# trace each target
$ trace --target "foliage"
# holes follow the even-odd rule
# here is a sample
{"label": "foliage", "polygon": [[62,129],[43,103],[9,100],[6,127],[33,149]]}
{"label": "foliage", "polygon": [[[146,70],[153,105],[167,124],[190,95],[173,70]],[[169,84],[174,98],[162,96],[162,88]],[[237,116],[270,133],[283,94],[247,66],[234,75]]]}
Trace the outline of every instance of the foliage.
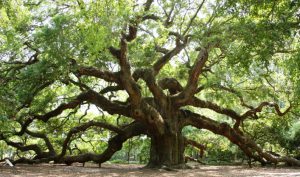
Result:
{"label": "foliage", "polygon": [[[104,127],[107,125],[124,130],[136,122],[145,123],[148,130],[125,140],[121,150],[112,157],[111,161],[138,161],[145,164],[150,158],[150,139],[155,137],[160,127],[132,114],[137,110],[143,110],[143,116],[153,118],[153,113],[163,120],[165,132],[173,133],[170,127],[178,127],[169,120],[179,120],[184,119],[181,113],[189,111],[210,118],[210,122],[194,128],[187,126],[181,131],[184,136],[206,145],[205,161],[232,161],[246,157],[227,135],[227,139],[197,128],[204,126],[212,131],[214,125],[219,128],[225,124],[241,134],[252,138],[264,150],[270,150],[293,156],[299,154],[300,140],[299,116],[300,84],[300,43],[299,39],[300,3],[295,0],[261,1],[231,0],[190,1],[178,0],[158,1],[128,0],[111,1],[67,0],[56,1],[32,0],[0,0],[0,151],[0,157],[13,156],[7,144],[15,141],[15,150],[23,156],[32,160],[37,153],[33,150],[22,150],[23,146],[35,145],[44,152],[51,152],[46,140],[31,133],[40,133],[48,137],[55,152],[59,154],[66,146],[67,150],[62,156],[74,156],[89,153],[101,154],[105,152],[113,138],[123,133]],[[171,88],[163,88],[160,80],[174,78],[180,87],[174,95]],[[190,105],[192,98],[205,100],[205,105]],[[102,122],[100,126],[93,125],[81,131],[80,126],[91,122]],[[184,153],[194,156],[199,150],[189,146]],[[241,123],[235,130],[238,120],[232,117],[232,111],[241,117]],[[207,62],[202,56],[202,51],[207,51]],[[162,68],[154,68],[163,62]],[[182,135],[179,129],[176,136]],[[268,102],[259,109],[260,104]],[[177,103],[171,101],[183,99]],[[65,142],[69,135],[69,141]],[[241,116],[250,113],[245,117]]]}

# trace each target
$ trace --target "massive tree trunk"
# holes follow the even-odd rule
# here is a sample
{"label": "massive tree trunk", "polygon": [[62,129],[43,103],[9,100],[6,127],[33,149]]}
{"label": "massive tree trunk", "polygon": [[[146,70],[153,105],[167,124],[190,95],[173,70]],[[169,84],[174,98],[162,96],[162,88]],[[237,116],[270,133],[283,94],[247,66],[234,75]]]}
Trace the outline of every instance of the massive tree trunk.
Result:
{"label": "massive tree trunk", "polygon": [[172,134],[166,134],[159,136],[155,136],[151,137],[150,162],[149,160],[148,166],[151,167],[160,167],[164,165],[167,166],[175,166],[179,165],[184,164],[184,139],[180,131],[178,131]]}

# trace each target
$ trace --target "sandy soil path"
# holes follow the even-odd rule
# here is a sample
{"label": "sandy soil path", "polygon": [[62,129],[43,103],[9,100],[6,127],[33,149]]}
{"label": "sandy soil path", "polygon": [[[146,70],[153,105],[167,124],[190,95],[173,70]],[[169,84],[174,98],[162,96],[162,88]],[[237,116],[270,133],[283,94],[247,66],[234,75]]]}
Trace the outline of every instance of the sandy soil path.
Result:
{"label": "sandy soil path", "polygon": [[265,168],[259,167],[249,168],[246,166],[212,166],[202,165],[195,169],[191,169],[172,171],[161,170],[143,169],[143,165],[113,164],[103,164],[102,168],[98,168],[95,164],[89,164],[84,167],[83,168],[80,164],[76,164],[72,166],[59,165],[47,164],[41,164],[37,165],[18,165],[13,168],[6,166],[0,166],[0,177],[59,177],[80,177],[78,176],[87,177],[105,177],[109,176],[114,177],[118,176],[127,177],[219,177],[223,176],[230,177],[244,177],[248,176],[255,177],[272,177],[276,176],[293,177],[300,176],[300,168],[282,168],[284,167],[277,168],[269,167]]}

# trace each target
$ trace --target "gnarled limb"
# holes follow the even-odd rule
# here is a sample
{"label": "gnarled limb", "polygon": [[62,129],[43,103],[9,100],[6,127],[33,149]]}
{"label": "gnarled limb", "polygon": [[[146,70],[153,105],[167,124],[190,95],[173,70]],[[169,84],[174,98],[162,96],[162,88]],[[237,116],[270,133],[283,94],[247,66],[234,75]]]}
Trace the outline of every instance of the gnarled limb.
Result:
{"label": "gnarled limb", "polygon": [[60,159],[60,163],[61,162],[71,165],[70,164],[77,162],[83,163],[89,161],[93,161],[100,164],[110,159],[114,153],[121,149],[122,148],[122,144],[128,139],[134,136],[147,133],[145,128],[143,124],[136,122],[134,122],[126,127],[123,131],[125,132],[121,134],[119,134],[115,136],[109,140],[107,149],[101,154],[98,154],[88,153],[75,156],[67,156]]}
{"label": "gnarled limb", "polygon": [[124,90],[123,87],[122,87],[118,85],[114,86],[108,86],[104,88],[100,91],[100,94],[105,94],[109,92],[114,92],[122,90]]}
{"label": "gnarled limb", "polygon": [[[89,161],[93,161],[100,164],[110,159],[114,153],[122,148],[122,144],[128,139],[135,136],[142,134],[148,134],[143,124],[136,122],[131,123],[122,130],[114,126],[105,123],[99,122],[90,121],[77,127],[74,127],[68,134],[67,138],[65,139],[63,149],[61,154],[54,156],[50,155],[49,153],[45,153],[39,150],[36,145],[23,146],[19,143],[13,143],[9,141],[9,145],[16,147],[21,150],[24,151],[32,150],[37,151],[38,155],[33,159],[21,158],[11,162],[14,164],[21,163],[25,163],[32,164],[37,163],[48,162],[53,160],[57,163],[65,163],[69,165],[75,162],[83,163]],[[109,140],[107,149],[101,154],[88,153],[82,154],[75,156],[64,156],[66,152],[67,146],[69,142],[72,135],[81,131],[85,131],[88,127],[96,126],[106,128],[116,132],[118,134]]]}
{"label": "gnarled limb", "polygon": [[166,102],[166,96],[163,91],[156,82],[153,70],[151,69],[139,69],[134,72],[133,76],[135,79],[136,81],[138,78],[142,78],[145,81],[147,85],[154,97],[160,105],[161,106],[165,106]]}
{"label": "gnarled limb", "polygon": [[49,153],[51,156],[55,156],[56,154],[55,150],[54,149],[52,144],[46,134],[38,132],[33,132],[27,129],[24,131],[29,135],[35,137],[40,138],[44,140],[47,147],[49,151]]}
{"label": "gnarled limb", "polygon": [[231,109],[225,108],[222,107],[216,104],[209,101],[204,101],[196,97],[192,97],[187,103],[187,105],[191,105],[197,107],[203,108],[207,108],[216,112],[230,117],[235,120],[237,120],[241,119],[241,117],[238,113]]}
{"label": "gnarled limb", "polygon": [[247,111],[241,115],[239,114],[235,111],[231,109],[225,108],[222,107],[216,104],[209,101],[204,101],[196,97],[193,97],[185,103],[188,105],[191,105],[197,107],[203,108],[207,108],[216,112],[230,117],[236,121],[236,123],[234,127],[237,130],[244,119],[248,118],[247,117],[256,115],[256,113],[261,112],[264,106],[270,106],[274,107],[277,114],[277,115],[282,116],[286,114],[290,110],[292,106],[291,106],[285,110],[287,111],[281,112],[279,107],[278,104],[274,103],[266,102],[262,102],[258,107],[251,109]]}
{"label": "gnarled limb", "polygon": [[114,103],[110,101],[103,96],[95,92],[95,91],[90,90],[82,93],[74,99],[68,103],[63,103],[55,109],[43,115],[35,115],[34,118],[46,122],[51,118],[60,114],[65,110],[74,108],[80,105],[83,101],[87,101],[96,105],[97,106],[101,107],[103,110],[113,114],[120,114],[125,116],[129,116],[129,112],[125,106]]}
{"label": "gnarled limb", "polygon": [[188,81],[183,91],[177,96],[176,97],[176,104],[181,104],[187,101],[196,93],[198,85],[198,80],[199,76],[203,71],[203,69],[208,59],[208,55],[209,49],[207,48],[202,48],[199,52],[197,59],[190,71]]}
{"label": "gnarled limb", "polygon": [[92,103],[99,107],[103,110],[106,111],[111,114],[118,114],[130,117],[131,114],[128,105],[122,105],[115,102],[112,102],[103,96],[92,90],[87,90],[89,91],[84,92],[79,95],[74,99],[71,101],[67,103],[63,103],[53,110],[45,114],[41,115],[35,115],[27,119],[26,119],[24,123],[21,123],[21,130],[19,131],[14,134],[19,136],[23,134],[28,126],[35,120],[40,120],[44,122],[46,122],[51,118],[59,115],[65,110],[74,108],[80,105],[85,101]]}
{"label": "gnarled limb", "polygon": [[32,151],[34,151],[36,155],[34,158],[34,159],[38,159],[50,156],[50,152],[46,152],[42,151],[42,149],[36,144],[26,145],[23,143],[18,142],[14,142],[8,139],[2,134],[0,134],[0,140],[3,140],[6,144],[15,148],[23,152]]}
{"label": "gnarled limb", "polygon": [[154,75],[157,75],[163,66],[169,62],[172,57],[173,57],[179,53],[180,53],[181,50],[186,46],[188,42],[188,38],[186,36],[183,42],[184,43],[178,43],[176,46],[176,47],[169,51],[158,60],[154,63],[153,67],[154,73]]}
{"label": "gnarled limb", "polygon": [[[116,57],[118,60],[121,71],[120,72],[120,81],[122,85],[129,95],[131,104],[131,106],[137,109],[139,108],[139,105],[141,101],[141,93],[137,83],[136,83],[131,74],[131,68],[130,64],[128,60],[127,53],[128,48],[127,43],[132,41],[133,40],[137,37],[137,28],[139,24],[140,20],[140,17],[135,17],[134,19],[130,20],[131,24],[128,25],[128,32],[127,34],[123,33],[120,40],[120,49],[117,49],[113,47],[110,47],[109,49],[112,55]],[[148,0],[144,5],[144,12],[150,11],[149,10],[153,1],[152,0]]]}
{"label": "gnarled limb", "polygon": [[268,162],[276,164],[280,162],[285,162],[291,165],[298,166],[300,166],[300,161],[290,157],[276,157],[271,154],[264,152],[262,148],[258,146],[255,142],[248,137],[244,135],[232,128],[226,123],[218,123],[218,122],[206,117],[199,114],[193,113],[189,111],[184,111],[185,113],[183,114],[188,115],[188,118],[184,120],[184,124],[186,125],[190,125],[194,126],[198,128],[205,129],[212,131],[214,133],[224,136],[230,140],[233,143],[239,146],[244,153],[248,156],[262,163],[262,164],[266,164]]}
{"label": "gnarled limb", "polygon": [[279,107],[278,104],[271,102],[261,102],[259,106],[248,111],[243,114],[242,117],[245,118],[249,116],[251,116],[257,113],[262,111],[263,107],[267,106],[274,107],[277,114],[277,115],[282,116],[289,112],[289,111],[292,107],[292,105],[289,106],[286,110],[287,111],[281,112]]}
{"label": "gnarled limb", "polygon": [[120,73],[116,73],[108,71],[104,71],[94,67],[79,66],[76,68],[78,68],[75,74],[79,76],[85,75],[86,76],[91,76],[102,79],[108,82],[120,83],[119,82],[119,78],[118,74]]}
{"label": "gnarled limb", "polygon": [[[112,47],[110,47],[110,52],[118,59],[120,68],[121,68],[120,74],[120,81],[122,85],[129,95],[132,106],[138,108],[141,100],[141,93],[137,83],[136,83],[131,75],[131,69],[127,56],[127,42],[126,37],[134,35],[135,38],[137,36],[133,34],[131,34],[135,31],[130,30],[130,35],[129,33],[127,36],[123,34],[123,35],[120,41],[120,49],[116,49]],[[130,40],[133,40],[131,37]]]}
{"label": "gnarled limb", "polygon": [[86,130],[91,127],[99,127],[107,129],[117,133],[120,134],[125,133],[120,129],[110,124],[102,122],[89,121],[89,122],[83,124],[79,126],[77,126],[71,129],[68,133],[66,138],[63,143],[62,148],[61,154],[57,157],[59,159],[65,155],[67,150],[67,148],[70,142],[73,135],[77,133],[82,132]]}

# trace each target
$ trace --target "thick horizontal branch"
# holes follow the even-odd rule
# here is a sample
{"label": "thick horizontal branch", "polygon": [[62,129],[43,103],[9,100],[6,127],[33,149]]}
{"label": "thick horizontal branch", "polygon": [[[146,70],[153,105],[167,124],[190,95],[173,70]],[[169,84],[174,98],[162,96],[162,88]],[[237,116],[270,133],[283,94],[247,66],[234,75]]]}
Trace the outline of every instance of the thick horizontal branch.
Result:
{"label": "thick horizontal branch", "polygon": [[[118,129],[119,134],[115,136],[108,141],[108,146],[106,150],[101,154],[87,153],[74,156],[67,156],[61,157],[60,155],[54,156],[50,156],[48,153],[48,156],[40,156],[42,157],[32,159],[22,158],[13,161],[12,160],[13,164],[22,163],[26,163],[30,164],[48,162],[53,160],[57,163],[65,163],[69,165],[75,162],[78,162],[83,163],[89,161],[93,161],[100,164],[110,159],[113,154],[122,148],[122,144],[128,139],[134,136],[135,136],[148,133],[146,131],[145,125],[137,122],[133,122],[120,131]],[[89,123],[86,124],[78,127],[80,127],[79,129],[85,128],[87,126],[91,124]],[[72,134],[78,131],[74,127]]]}
{"label": "thick horizontal branch", "polygon": [[104,128],[117,133],[120,134],[125,133],[122,130],[117,127],[107,123],[101,122],[90,121],[88,122],[83,124],[72,128],[68,133],[66,138],[62,146],[62,150],[60,155],[59,156],[60,158],[64,156],[66,153],[68,146],[73,135],[77,133],[82,132],[86,130],[91,127],[97,127]]}
{"label": "thick horizontal branch", "polygon": [[120,114],[126,116],[130,116],[128,109],[125,106],[114,103],[108,100],[108,99],[94,91],[90,90],[89,91],[81,93],[81,94],[71,101],[67,103],[63,103],[55,109],[43,115],[35,115],[34,118],[35,119],[41,120],[45,122],[49,120],[51,118],[61,114],[64,110],[71,109],[72,109],[80,105],[84,101],[86,101],[92,103],[111,114]]}
{"label": "thick horizontal branch", "polygon": [[54,149],[52,144],[46,134],[38,132],[33,132],[27,129],[24,131],[29,135],[33,137],[35,137],[40,138],[44,140],[47,147],[49,151],[49,154],[53,156],[57,155],[56,154],[55,150]]}
{"label": "thick horizontal branch", "polygon": [[60,115],[63,111],[68,109],[72,109],[80,105],[84,100],[80,98],[85,94],[81,94],[80,96],[73,100],[67,103],[63,103],[60,105],[55,109],[43,115],[35,115],[34,114],[33,119],[43,120],[41,121],[47,122],[50,118]]}
{"label": "thick horizontal branch", "polygon": [[103,71],[99,69],[94,67],[90,67],[78,66],[77,73],[74,73],[80,76],[84,75],[87,76],[91,76],[102,79],[108,82],[112,82],[119,83],[119,78],[118,73],[116,73],[108,71]]}
{"label": "thick horizontal branch", "polygon": [[60,163],[61,162],[71,165],[70,164],[77,162],[83,163],[88,161],[92,161],[100,164],[110,159],[114,153],[121,149],[122,148],[122,144],[128,139],[134,136],[136,136],[142,134],[146,134],[146,130],[143,124],[135,122],[126,127],[123,131],[125,132],[115,136],[109,140],[107,149],[101,154],[88,153],[75,156],[67,156],[60,159]]}
{"label": "thick horizontal branch", "polygon": [[242,118],[238,113],[231,109],[225,108],[222,107],[214,103],[208,101],[204,101],[196,97],[194,97],[188,101],[187,104],[188,105],[189,105],[202,108],[207,108],[221,114],[226,115],[232,118],[232,119],[239,120]]}
{"label": "thick horizontal branch", "polygon": [[100,94],[105,94],[109,92],[114,92],[122,90],[124,90],[124,88],[118,85],[116,86],[108,86],[104,88],[100,91]]}
{"label": "thick horizontal branch", "polygon": [[7,145],[11,146],[23,152],[32,151],[34,151],[36,154],[35,158],[43,158],[49,156],[49,153],[47,152],[43,152],[40,147],[36,144],[26,145],[22,143],[18,142],[14,142],[8,139],[1,134],[0,137],[0,139],[4,141]]}
{"label": "thick horizontal branch", "polygon": [[191,125],[201,129],[206,129],[211,131],[216,134],[218,134],[224,136],[230,140],[233,143],[237,145],[243,150],[246,155],[262,163],[262,164],[266,164],[268,162],[274,163],[276,164],[280,162],[285,162],[291,165],[298,166],[300,166],[300,161],[290,157],[276,157],[269,153],[263,151],[263,149],[257,145],[254,141],[232,128],[226,123],[218,123],[218,122],[199,114],[193,113],[189,111],[185,110],[183,114],[187,117],[184,121],[184,125]]}
{"label": "thick horizontal branch", "polygon": [[187,125],[191,125],[200,129],[206,129],[216,134],[218,134],[227,138],[233,143],[240,147],[243,152],[248,156],[264,164],[266,163],[265,159],[259,156],[255,155],[251,149],[248,146],[246,137],[242,136],[239,132],[230,127],[227,123],[220,123],[202,115],[198,114],[186,110],[185,109],[184,114],[187,118],[184,120],[184,124]]}
{"label": "thick horizontal branch", "polygon": [[21,126],[21,130],[20,131],[15,133],[15,135],[22,136],[20,135],[24,134],[28,126],[35,120],[40,120],[46,122],[51,118],[59,115],[64,111],[68,109],[72,109],[75,108],[80,105],[85,101],[86,101],[95,105],[99,107],[110,114],[119,114],[127,117],[131,117],[130,110],[130,105],[124,105],[109,101],[108,99],[94,91],[90,90],[89,90],[85,92],[84,92],[79,95],[74,99],[71,101],[67,103],[63,103],[53,110],[45,114],[41,115],[34,115],[27,119],[26,119],[24,123],[20,122]]}
{"label": "thick horizontal branch", "polygon": [[86,101],[91,103],[99,107],[103,110],[107,112],[112,115],[115,114],[117,114],[122,115],[127,117],[131,117],[130,110],[130,105],[124,105],[113,102],[109,100],[103,96],[94,91],[90,90],[86,93],[88,93],[86,100]]}
{"label": "thick horizontal branch", "polygon": [[[235,129],[238,130],[238,128],[242,122],[244,120],[248,117],[252,116],[256,117],[256,113],[261,112],[264,106],[270,106],[274,107],[277,114],[277,115],[282,116],[286,114],[291,108],[291,105],[286,111],[282,112],[281,112],[279,107],[277,104],[268,102],[263,102],[256,108],[254,108],[248,111],[241,115],[239,114],[235,111],[231,109],[225,108],[222,107],[214,103],[208,101],[204,101],[195,97],[194,97],[185,103],[188,105],[189,105],[202,108],[207,108],[221,114],[228,116],[236,121],[235,125],[234,126]],[[249,107],[251,106],[246,106]]]}

